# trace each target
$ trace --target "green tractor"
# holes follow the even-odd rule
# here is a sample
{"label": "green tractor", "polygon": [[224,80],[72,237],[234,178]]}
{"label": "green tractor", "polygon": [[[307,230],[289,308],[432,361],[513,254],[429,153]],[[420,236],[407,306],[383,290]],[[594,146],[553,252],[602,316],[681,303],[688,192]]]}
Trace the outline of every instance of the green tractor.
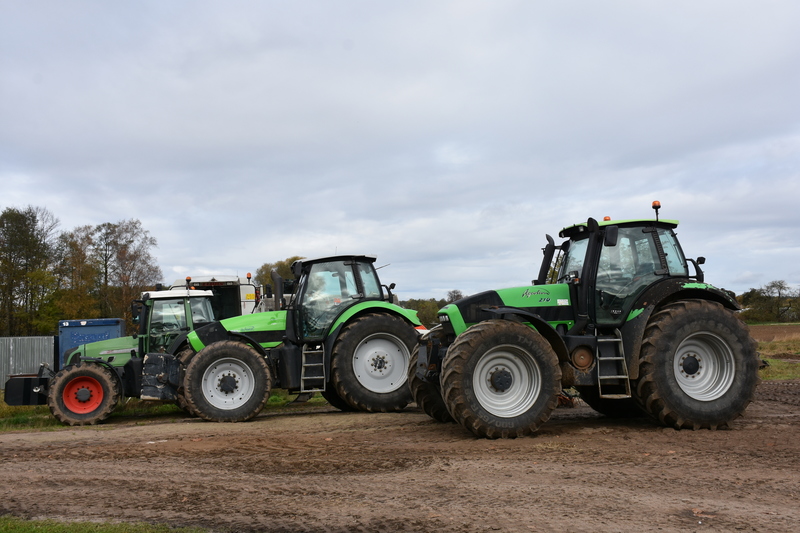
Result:
{"label": "green tractor", "polygon": [[655,220],[589,221],[562,229],[560,246],[548,235],[541,269],[533,285],[479,293],[448,305],[439,311],[439,324],[421,338],[409,369],[409,386],[418,405],[433,418],[442,422],[455,420],[476,435],[489,438],[510,438],[531,434],[549,418],[563,389],[574,387],[589,406],[606,415],[624,417],[646,413],[668,427],[694,429],[723,427],[742,414],[754,396],[760,361],[746,325],[737,316],[738,305],[733,293],[706,284],[701,266],[706,260],[685,258],[674,231],[679,222],[658,219],[659,202],[654,202]]}
{"label": "green tractor", "polygon": [[[148,389],[151,399],[177,399],[193,414],[210,421],[229,422],[246,421],[260,412],[273,387],[299,393],[319,392],[338,409],[384,412],[402,410],[412,399],[407,384],[407,369],[422,326],[414,312],[395,305],[391,286],[381,285],[372,256],[350,255],[297,261],[291,266],[295,281],[286,283],[276,272],[272,272],[277,310],[236,317],[212,323],[188,334],[185,345],[170,353],[150,353],[145,356],[145,378],[163,376]],[[285,292],[292,292],[287,304]]]}
{"label": "green tractor", "polygon": [[193,329],[213,322],[212,300],[215,295],[210,291],[173,289],[146,292],[132,304],[132,313],[140,328],[137,335],[110,339],[81,345],[65,353],[62,369],[55,373],[44,363],[37,375],[11,375],[5,386],[6,393],[5,400],[9,405],[48,405],[53,415],[63,423],[71,425],[94,424],[108,418],[122,397],[142,397],[143,354],[150,352],[169,353],[186,344],[186,335]]}

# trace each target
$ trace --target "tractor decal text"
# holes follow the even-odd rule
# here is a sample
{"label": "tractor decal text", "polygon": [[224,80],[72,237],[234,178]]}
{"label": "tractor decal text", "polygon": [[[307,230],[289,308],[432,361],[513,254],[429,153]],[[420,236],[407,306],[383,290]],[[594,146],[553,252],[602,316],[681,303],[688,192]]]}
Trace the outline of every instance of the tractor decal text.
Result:
{"label": "tractor decal text", "polygon": [[531,291],[530,289],[526,289],[522,294],[521,296],[524,298],[529,298],[533,296],[540,295],[548,296],[551,294],[547,291],[539,289],[535,291]]}

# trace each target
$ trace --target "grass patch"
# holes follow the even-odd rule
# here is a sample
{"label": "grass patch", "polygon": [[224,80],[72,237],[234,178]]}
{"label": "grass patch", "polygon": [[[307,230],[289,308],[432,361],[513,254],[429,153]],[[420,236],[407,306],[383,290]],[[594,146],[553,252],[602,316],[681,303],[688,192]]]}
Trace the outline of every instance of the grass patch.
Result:
{"label": "grass patch", "polygon": [[780,337],[768,342],[758,342],[758,349],[762,356],[765,358],[778,355],[795,355],[800,356],[800,334],[794,334],[792,335]]}
{"label": "grass patch", "polygon": [[[54,429],[65,427],[52,416],[47,406],[9,406],[0,398],[0,432],[19,430],[42,429]],[[144,401],[135,398],[129,398],[122,400],[109,419],[140,419],[144,422],[156,418],[160,421],[183,419],[188,415],[176,405],[171,403]],[[297,398],[297,394],[290,394],[284,389],[274,389],[262,412],[282,409],[293,402]],[[328,403],[320,394],[314,394],[312,398],[302,404],[311,407],[322,406]],[[4,390],[0,396],[4,398]]]}
{"label": "grass patch", "polygon": [[6,516],[0,516],[0,531],[15,533],[203,533],[208,530],[197,528],[172,528],[162,525],[153,525],[141,523],[122,523],[118,524],[110,523],[78,522],[61,522],[50,520],[27,520]]}
{"label": "grass patch", "polygon": [[761,379],[766,381],[775,380],[785,380],[800,379],[800,363],[794,361],[790,361],[779,359],[763,358],[768,362],[769,366],[763,368],[760,372]]}

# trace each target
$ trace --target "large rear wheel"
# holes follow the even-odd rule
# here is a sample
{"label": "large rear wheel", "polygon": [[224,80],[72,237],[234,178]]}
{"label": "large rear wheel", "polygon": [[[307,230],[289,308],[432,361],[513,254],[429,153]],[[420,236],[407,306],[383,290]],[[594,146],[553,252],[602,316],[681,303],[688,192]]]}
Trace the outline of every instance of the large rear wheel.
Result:
{"label": "large rear wheel", "polygon": [[443,361],[441,382],[445,404],[455,420],[478,436],[489,438],[512,438],[530,434],[546,421],[557,405],[557,397],[561,390],[561,373],[556,353],[545,339],[532,328],[520,323],[503,320],[489,320],[472,326],[456,338]]}
{"label": "large rear wheel", "polygon": [[242,343],[233,341],[221,341],[209,345],[194,356],[186,369],[183,388],[187,405],[192,411],[205,420],[220,422],[237,422],[249,420],[258,414],[269,397],[271,386],[271,374],[265,359],[251,347]]}
{"label": "large rear wheel", "polygon": [[333,347],[331,380],[339,397],[357,410],[371,412],[388,412],[402,410],[412,399],[407,384],[407,372],[411,350],[416,342],[417,336],[416,330],[400,318],[388,314],[370,313],[354,319],[343,328]]}
{"label": "large rear wheel", "polygon": [[579,386],[575,387],[579,393],[582,400],[594,410],[610,418],[627,418],[644,417],[646,415],[633,398],[615,399],[601,398],[596,384],[591,386]]}
{"label": "large rear wheel", "polygon": [[331,406],[341,411],[348,412],[356,411],[357,410],[339,396],[332,383],[329,382],[326,386],[326,390],[322,391],[321,395]]}
{"label": "large rear wheel", "polygon": [[717,303],[703,300],[688,300],[670,304],[652,316],[646,328],[641,353],[640,373],[635,396],[645,411],[666,425],[677,428],[712,429],[723,427],[742,414],[753,398],[758,381],[759,360],[755,342],[750,336],[746,325],[729,310]]}
{"label": "large rear wheel", "polygon": [[448,410],[443,398],[438,384],[431,383],[423,380],[417,376],[417,368],[418,362],[419,346],[417,346],[412,353],[408,373],[408,383],[412,396],[418,407],[419,407],[434,420],[445,423],[454,421]]}
{"label": "large rear wheel", "polygon": [[98,364],[85,362],[80,362],[70,365],[59,371],[50,383],[48,391],[48,405],[53,416],[63,423],[70,425],[92,425],[102,421],[109,417],[119,401],[121,394],[120,383],[110,370]]}
{"label": "large rear wheel", "polygon": [[[192,417],[197,417],[197,414],[188,403],[186,399],[183,383],[181,383],[176,392],[176,405],[180,408],[188,415]],[[180,363],[182,370],[185,376],[185,371],[195,354],[194,350],[190,348],[187,348],[179,352],[176,357]]]}

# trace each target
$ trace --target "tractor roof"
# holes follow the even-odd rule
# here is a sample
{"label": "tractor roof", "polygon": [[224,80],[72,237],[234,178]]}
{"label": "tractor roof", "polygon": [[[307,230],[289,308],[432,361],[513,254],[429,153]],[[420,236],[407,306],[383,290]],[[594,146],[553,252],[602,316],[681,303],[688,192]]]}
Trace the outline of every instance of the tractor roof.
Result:
{"label": "tractor roof", "polygon": [[336,256],[331,256],[297,260],[292,265],[292,271],[295,276],[299,277],[301,270],[304,266],[313,264],[333,261],[352,260],[366,261],[372,263],[376,261],[377,257],[372,255],[334,255]]}
{"label": "tractor roof", "polygon": [[215,294],[209,290],[198,290],[176,289],[172,289],[170,290],[142,292],[142,300],[155,299],[179,298],[190,297],[211,297]]}
{"label": "tractor roof", "polygon": [[[653,226],[673,229],[678,226],[679,222],[675,220],[662,219],[657,221],[653,219],[633,219],[629,220],[607,220],[597,221],[598,226],[602,227],[614,225],[622,227],[639,226]],[[566,227],[559,232],[560,238],[571,238],[581,234],[588,230],[588,221],[581,223]]]}

